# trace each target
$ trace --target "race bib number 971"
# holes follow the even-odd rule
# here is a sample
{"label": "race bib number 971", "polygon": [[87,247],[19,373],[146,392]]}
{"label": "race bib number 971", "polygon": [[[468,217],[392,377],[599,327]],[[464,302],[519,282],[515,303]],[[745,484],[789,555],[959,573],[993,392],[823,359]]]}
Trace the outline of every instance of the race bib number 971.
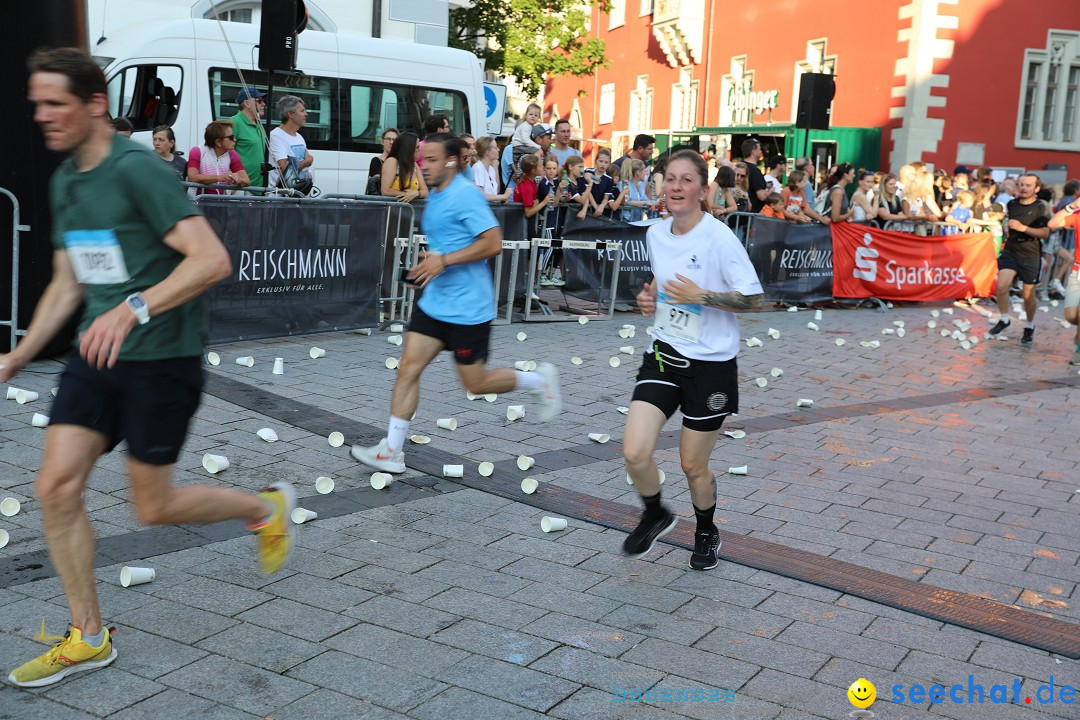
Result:
{"label": "race bib number 971", "polygon": [[676,304],[669,302],[670,298],[660,290],[657,299],[654,326],[660,333],[669,338],[676,338],[695,343],[699,341],[701,329],[702,306],[698,304]]}
{"label": "race bib number 971", "polygon": [[64,232],[64,241],[76,278],[81,284],[94,285],[123,284],[130,280],[122,250],[115,232],[111,230],[74,230]]}

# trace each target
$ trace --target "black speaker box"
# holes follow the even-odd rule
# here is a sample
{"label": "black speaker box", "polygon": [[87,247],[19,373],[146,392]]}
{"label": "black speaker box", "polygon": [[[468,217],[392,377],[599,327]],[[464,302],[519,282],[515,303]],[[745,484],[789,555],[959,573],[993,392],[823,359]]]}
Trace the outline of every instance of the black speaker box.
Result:
{"label": "black speaker box", "polygon": [[307,24],[307,10],[302,0],[263,0],[262,7],[258,65],[261,70],[293,70],[296,66],[297,37]]}
{"label": "black speaker box", "polygon": [[800,85],[799,101],[796,116],[796,127],[802,129],[811,129],[826,130],[830,128],[831,112],[831,103],[835,95],[835,78],[832,74],[824,73],[805,73],[801,76]]}

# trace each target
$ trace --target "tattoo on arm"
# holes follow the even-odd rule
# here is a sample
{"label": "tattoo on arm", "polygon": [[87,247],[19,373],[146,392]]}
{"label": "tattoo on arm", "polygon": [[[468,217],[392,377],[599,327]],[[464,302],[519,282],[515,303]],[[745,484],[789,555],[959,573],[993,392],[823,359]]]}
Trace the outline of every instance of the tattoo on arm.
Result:
{"label": "tattoo on arm", "polygon": [[759,312],[763,305],[763,294],[758,294],[746,296],[736,291],[726,292],[720,292],[704,291],[702,295],[702,304],[718,309],[734,312]]}

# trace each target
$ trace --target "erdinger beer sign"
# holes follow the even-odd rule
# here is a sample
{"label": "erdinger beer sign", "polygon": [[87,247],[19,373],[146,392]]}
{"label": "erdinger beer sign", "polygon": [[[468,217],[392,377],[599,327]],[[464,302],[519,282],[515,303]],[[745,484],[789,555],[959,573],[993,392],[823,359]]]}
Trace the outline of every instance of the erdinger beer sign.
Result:
{"label": "erdinger beer sign", "polygon": [[732,124],[751,124],[755,115],[776,109],[778,105],[779,90],[755,91],[751,80],[742,80],[734,83],[729,89],[726,99],[727,106],[730,111]]}

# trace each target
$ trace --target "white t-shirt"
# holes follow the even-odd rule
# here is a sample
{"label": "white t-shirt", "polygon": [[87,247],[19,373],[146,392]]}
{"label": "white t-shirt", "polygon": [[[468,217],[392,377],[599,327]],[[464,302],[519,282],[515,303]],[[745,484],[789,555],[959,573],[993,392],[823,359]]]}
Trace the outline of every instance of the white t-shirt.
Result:
{"label": "white t-shirt", "polygon": [[[290,157],[295,157],[302,161],[306,157],[307,151],[306,142],[301,134],[290,135],[279,126],[273,129],[269,136],[269,155],[274,169],[269,173],[268,182],[268,187],[277,187],[279,180],[278,161]],[[312,170],[309,165],[308,171]]]}
{"label": "white t-shirt", "polygon": [[654,336],[669,344],[686,357],[706,361],[726,361],[738,355],[740,337],[736,314],[707,306],[667,304],[663,292],[664,284],[679,274],[691,280],[704,290],[716,292],[736,291],[747,296],[763,293],[755,270],[742,244],[726,224],[703,212],[702,218],[688,234],[678,236],[672,233],[673,217],[650,227],[647,233],[647,244],[651,267],[657,282],[657,311],[654,317]]}
{"label": "white t-shirt", "polygon": [[478,162],[473,167],[473,179],[476,186],[484,193],[488,195],[499,195],[499,190],[498,173],[494,165],[486,168],[483,163]]}
{"label": "white t-shirt", "polygon": [[770,174],[766,173],[764,176],[769,192],[774,192],[778,194],[782,194],[782,186],[779,180]]}
{"label": "white t-shirt", "polygon": [[532,131],[535,126],[530,124],[526,121],[522,120],[515,129],[511,141],[511,146],[522,146],[531,150],[539,150],[540,146],[533,140],[531,135]]}

